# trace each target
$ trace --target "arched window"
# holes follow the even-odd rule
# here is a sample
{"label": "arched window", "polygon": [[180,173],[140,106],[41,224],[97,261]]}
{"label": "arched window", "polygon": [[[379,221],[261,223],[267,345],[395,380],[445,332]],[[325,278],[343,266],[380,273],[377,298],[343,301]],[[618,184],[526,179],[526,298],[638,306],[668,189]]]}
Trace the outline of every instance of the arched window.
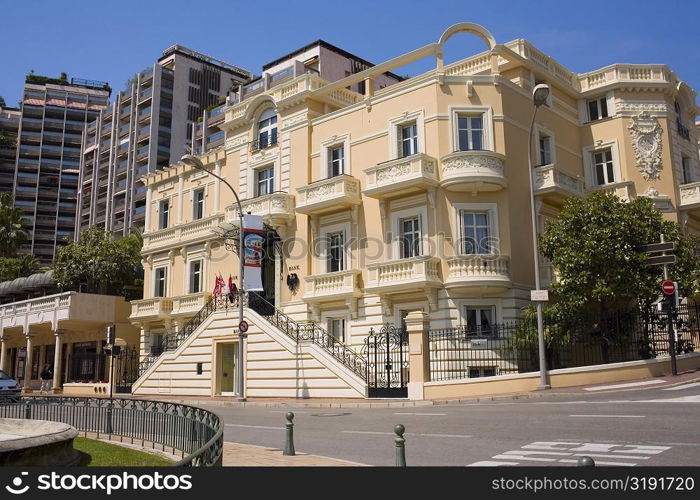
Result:
{"label": "arched window", "polygon": [[261,114],[258,123],[258,128],[257,145],[260,150],[277,144],[277,117],[274,108],[269,108]]}

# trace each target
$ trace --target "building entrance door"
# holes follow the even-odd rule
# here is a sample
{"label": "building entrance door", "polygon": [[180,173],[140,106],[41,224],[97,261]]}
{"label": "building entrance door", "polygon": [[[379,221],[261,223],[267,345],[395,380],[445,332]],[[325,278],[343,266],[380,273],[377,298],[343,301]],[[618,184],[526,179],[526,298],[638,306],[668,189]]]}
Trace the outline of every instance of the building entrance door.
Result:
{"label": "building entrance door", "polygon": [[220,372],[221,390],[221,395],[235,395],[235,382],[234,384],[235,367],[236,349],[237,345],[234,343],[228,343],[221,346],[221,353],[219,367]]}

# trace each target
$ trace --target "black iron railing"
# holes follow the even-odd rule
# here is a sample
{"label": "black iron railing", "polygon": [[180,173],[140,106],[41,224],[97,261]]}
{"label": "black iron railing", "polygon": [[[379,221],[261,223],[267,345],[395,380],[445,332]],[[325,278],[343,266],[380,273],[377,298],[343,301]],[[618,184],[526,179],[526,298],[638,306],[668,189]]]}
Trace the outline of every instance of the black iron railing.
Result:
{"label": "black iron railing", "polygon": [[23,397],[17,403],[0,404],[0,417],[8,418],[46,420],[67,423],[86,435],[125,442],[164,451],[182,458],[175,466],[222,466],[222,460],[224,423],[216,413],[200,408],[171,402],[141,400],[117,398],[111,401],[107,398],[63,397]]}
{"label": "black iron railing", "polygon": [[[545,319],[544,328],[546,343],[545,355],[548,369],[568,368],[656,358],[669,355],[668,312],[654,309],[643,311],[624,311],[604,316],[588,316],[570,319]],[[499,375],[503,374],[533,372],[539,370],[539,361],[536,323],[534,319],[477,327],[460,326],[453,328],[429,331],[430,378],[434,381]],[[694,352],[700,344],[700,306],[681,305],[672,315],[676,338],[676,350],[677,354]]]}
{"label": "black iron railing", "polygon": [[271,324],[280,330],[296,343],[301,342],[311,342],[327,352],[335,359],[366,381],[367,377],[366,367],[367,363],[367,358],[331,335],[322,327],[314,322],[296,322],[255,292],[248,292],[248,306],[259,314]]}
{"label": "black iron railing", "polygon": [[278,141],[276,132],[265,137],[259,137],[253,140],[250,145],[250,150],[254,152],[270,147],[277,145]]}

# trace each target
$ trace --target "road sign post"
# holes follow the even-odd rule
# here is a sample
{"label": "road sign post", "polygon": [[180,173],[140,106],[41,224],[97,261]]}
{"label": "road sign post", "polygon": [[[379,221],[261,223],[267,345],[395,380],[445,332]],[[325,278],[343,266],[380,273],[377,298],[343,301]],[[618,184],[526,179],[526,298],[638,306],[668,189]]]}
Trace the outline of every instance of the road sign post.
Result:
{"label": "road sign post", "polygon": [[673,281],[665,280],[662,284],[662,290],[665,296],[667,315],[669,346],[669,350],[671,361],[672,375],[677,376],[676,346],[674,327],[674,321],[676,313],[676,305],[678,294],[678,284]]}

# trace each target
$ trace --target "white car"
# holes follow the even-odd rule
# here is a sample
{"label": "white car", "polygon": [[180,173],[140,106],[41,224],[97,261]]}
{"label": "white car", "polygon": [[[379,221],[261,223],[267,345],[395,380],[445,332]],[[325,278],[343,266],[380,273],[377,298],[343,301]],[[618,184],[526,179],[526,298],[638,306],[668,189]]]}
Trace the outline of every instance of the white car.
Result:
{"label": "white car", "polygon": [[4,402],[9,401],[18,402],[21,394],[21,389],[19,383],[11,377],[4,372],[5,371],[0,370],[0,402]]}

